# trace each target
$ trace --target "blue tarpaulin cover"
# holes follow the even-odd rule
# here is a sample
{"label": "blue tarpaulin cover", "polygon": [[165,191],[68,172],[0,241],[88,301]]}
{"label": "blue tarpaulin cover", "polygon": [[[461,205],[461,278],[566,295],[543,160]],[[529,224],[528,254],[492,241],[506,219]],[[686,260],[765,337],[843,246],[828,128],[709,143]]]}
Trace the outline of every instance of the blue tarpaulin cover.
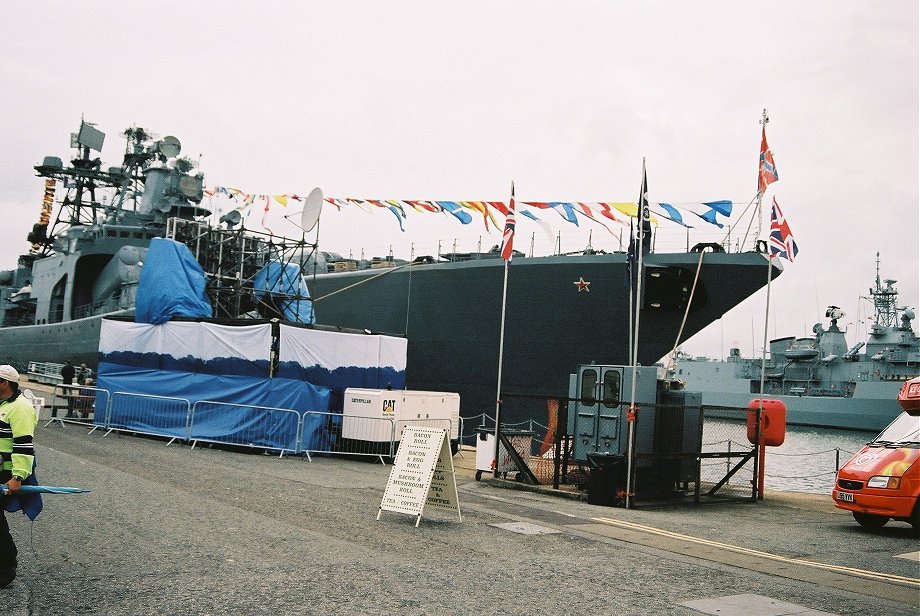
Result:
{"label": "blue tarpaulin cover", "polygon": [[[259,301],[264,295],[279,296],[275,299],[277,307],[285,319],[296,322],[308,324],[315,324],[315,317],[308,289],[299,266],[272,261],[260,270],[253,279],[253,296]],[[307,299],[287,299],[293,297],[305,298]]]}
{"label": "blue tarpaulin cover", "polygon": [[201,267],[185,245],[167,238],[153,238],[150,244],[138,284],[135,319],[139,323],[161,324],[167,321],[174,316],[197,317],[212,317],[212,307],[205,294],[205,276]]}

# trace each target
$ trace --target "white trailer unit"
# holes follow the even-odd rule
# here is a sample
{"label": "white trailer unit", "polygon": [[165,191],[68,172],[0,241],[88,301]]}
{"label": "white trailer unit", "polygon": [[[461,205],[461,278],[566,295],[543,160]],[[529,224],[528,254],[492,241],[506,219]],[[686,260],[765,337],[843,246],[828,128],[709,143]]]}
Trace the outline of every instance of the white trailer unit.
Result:
{"label": "white trailer unit", "polygon": [[349,388],[344,391],[342,438],[377,443],[388,442],[392,436],[398,442],[404,426],[447,429],[452,443],[459,443],[459,394],[451,392]]}

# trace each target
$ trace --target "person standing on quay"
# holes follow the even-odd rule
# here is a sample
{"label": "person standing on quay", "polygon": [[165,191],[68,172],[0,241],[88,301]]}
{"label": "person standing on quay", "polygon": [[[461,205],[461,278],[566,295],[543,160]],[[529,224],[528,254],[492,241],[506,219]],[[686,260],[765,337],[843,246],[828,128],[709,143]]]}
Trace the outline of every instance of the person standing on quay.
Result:
{"label": "person standing on quay", "polygon": [[40,500],[28,502],[17,494],[24,483],[35,484],[33,473],[35,458],[33,440],[37,420],[34,407],[19,389],[19,373],[10,365],[0,365],[0,462],[0,483],[5,484],[8,495],[0,498],[0,588],[9,586],[16,577],[17,552],[4,511],[15,511],[22,509],[33,521],[41,507]]}
{"label": "person standing on quay", "polygon": [[72,385],[76,372],[74,367],[69,360],[65,360],[65,362],[60,372],[62,379],[62,385]]}
{"label": "person standing on quay", "polygon": [[67,401],[68,410],[67,417],[72,417],[74,413],[74,399],[73,397],[75,393],[74,388],[72,387],[76,371],[74,367],[69,360],[66,360],[60,372],[62,379],[62,392]]}
{"label": "person standing on quay", "polygon": [[89,376],[91,371],[87,367],[85,363],[81,363],[80,367],[76,371],[76,380],[79,385],[85,385],[86,380]]}

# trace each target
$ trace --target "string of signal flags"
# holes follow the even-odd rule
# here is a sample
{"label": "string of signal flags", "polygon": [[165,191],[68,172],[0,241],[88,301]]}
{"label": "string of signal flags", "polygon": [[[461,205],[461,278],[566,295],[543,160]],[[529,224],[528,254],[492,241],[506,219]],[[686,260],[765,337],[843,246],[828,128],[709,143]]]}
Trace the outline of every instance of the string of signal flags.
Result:
{"label": "string of signal flags", "polygon": [[[502,222],[508,213],[508,204],[503,201],[375,199],[324,197],[322,202],[338,209],[357,208],[369,213],[384,209],[394,215],[402,232],[409,218],[407,212],[412,211],[422,214],[448,214],[464,226],[481,217],[487,233],[493,229],[501,232],[502,228],[495,217],[500,214]],[[638,218],[638,203],[629,202],[517,201],[517,214],[540,222],[545,215],[555,214],[577,227],[582,218],[604,226],[612,235],[617,225],[629,226],[629,218]],[[722,228],[732,213],[733,203],[730,199],[701,202],[649,202],[652,224],[659,224],[659,218],[687,228],[703,223]],[[261,211],[261,224],[265,229],[265,217],[274,206],[286,207],[292,202],[304,202],[306,197],[296,194],[262,194],[248,193],[234,187],[214,186],[203,189],[209,198],[224,197],[236,202],[237,206],[232,208],[248,218]]]}

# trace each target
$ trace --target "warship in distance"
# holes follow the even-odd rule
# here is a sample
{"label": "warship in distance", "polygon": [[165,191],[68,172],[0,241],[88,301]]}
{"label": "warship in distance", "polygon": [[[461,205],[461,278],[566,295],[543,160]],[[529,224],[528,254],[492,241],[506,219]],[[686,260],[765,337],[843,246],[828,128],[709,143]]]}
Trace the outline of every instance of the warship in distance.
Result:
{"label": "warship in distance", "polygon": [[[304,270],[314,305],[317,325],[403,335],[408,339],[407,388],[459,392],[464,416],[495,411],[504,261],[494,252],[422,257],[410,263],[391,260],[353,262],[304,242],[233,227],[240,220],[225,216],[215,226],[206,221],[210,212],[202,204],[203,179],[188,159],[179,158],[179,140],[169,137],[157,141],[140,128],[126,130],[127,146],[123,166],[104,169],[92,152],[101,150],[103,134],[85,122],[73,141],[78,153],[69,166],[53,156],[34,168],[46,181],[42,218],[28,235],[32,250],[19,258],[18,268],[0,273],[0,359],[23,368],[31,361],[97,363],[100,322],[105,315],[132,313],[140,271],[151,238],[165,236],[187,244],[205,271],[215,319],[284,318],[270,302],[253,300],[251,279],[270,259],[297,263]],[[583,362],[627,363],[629,355],[629,283],[627,252],[603,253],[587,249],[583,253],[538,257],[515,256],[509,267],[502,391],[567,396],[569,375]],[[775,278],[782,271],[778,263],[771,264],[764,251],[730,252],[709,243],[684,252],[645,254],[637,362],[652,365],[674,347],[678,334],[688,339],[765,285],[768,267]],[[50,208],[59,199],[58,216],[50,223]]]}
{"label": "warship in distance", "polygon": [[[802,338],[787,337],[772,340],[765,366],[764,397],[783,400],[787,408],[787,424],[880,432],[902,412],[896,398],[903,382],[920,374],[920,342],[910,322],[916,317],[913,308],[898,307],[895,280],[879,278],[877,260],[877,274],[874,288],[868,290],[876,313],[866,341],[849,346],[837,322],[845,313],[837,306],[829,306],[825,315],[830,321],[827,329],[820,323],[813,327],[814,336]],[[703,405],[746,408],[751,399],[758,397],[761,375],[761,360],[742,358],[735,347],[725,362],[679,356],[673,369],[674,376],[685,383],[686,389],[702,392]]]}

